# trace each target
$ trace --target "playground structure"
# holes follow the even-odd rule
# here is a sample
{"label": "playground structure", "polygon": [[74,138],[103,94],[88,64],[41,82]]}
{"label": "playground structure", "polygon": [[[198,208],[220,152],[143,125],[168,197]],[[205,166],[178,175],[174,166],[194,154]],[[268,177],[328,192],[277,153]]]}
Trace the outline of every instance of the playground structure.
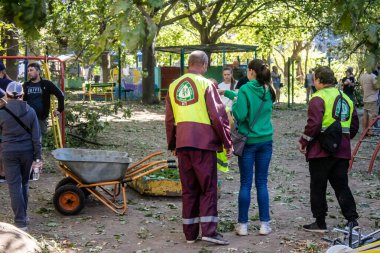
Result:
{"label": "playground structure", "polygon": [[[380,128],[375,127],[380,119],[380,115],[369,123],[369,126],[365,129],[364,130],[359,139],[352,153],[351,159],[349,165],[349,169],[352,169],[353,164],[357,159],[361,159],[370,160],[368,168],[368,173],[372,173],[375,162],[378,158],[377,157],[380,147]],[[358,156],[359,150],[366,151],[360,148],[363,143],[369,143],[376,144],[376,146],[371,156],[372,157],[364,156]],[[373,133],[377,140],[373,140],[372,138],[368,140],[368,136],[371,132]],[[380,165],[376,168],[379,169]]]}
{"label": "playground structure", "polygon": [[[84,207],[85,196],[91,195],[97,199],[117,214],[124,214],[127,210],[127,206],[126,187],[127,183],[133,182],[142,177],[161,169],[176,168],[175,160],[167,160],[149,161],[164,153],[162,152],[156,152],[146,157],[129,167],[132,160],[126,152],[122,152],[101,150],[79,149],[62,148],[52,151],[54,158],[59,161],[59,169],[63,172],[66,177],[61,180],[56,186],[55,192],[53,200],[55,207],[59,212],[65,215],[71,215],[78,214]],[[123,201],[122,205],[117,204],[117,196],[122,195]],[[105,188],[110,186],[112,189]]]}
{"label": "playground structure", "polygon": [[[171,82],[186,72],[185,63],[185,54],[188,54],[195,50],[202,50],[211,53],[222,53],[222,66],[210,66],[204,77],[216,79],[218,82],[222,81],[222,69],[226,64],[226,53],[239,52],[253,52],[253,58],[257,58],[257,46],[251,45],[246,45],[223,43],[218,44],[208,45],[176,46],[162,47],[157,47],[156,51],[173,54],[179,54],[181,60],[180,67],[172,66],[172,62],[170,59],[170,66],[161,66],[155,67],[154,74],[154,89],[158,97],[162,99],[166,96],[167,88]],[[101,83],[85,82],[78,80],[68,80],[65,85],[69,89],[82,89],[83,93],[83,100],[87,100],[91,101],[94,97],[103,97],[112,101],[116,97],[120,100],[124,99],[127,100],[141,99],[142,95],[142,75],[137,63],[136,68],[131,67],[123,68],[120,59],[121,50],[119,54],[118,66],[110,70],[111,82],[104,81]]]}

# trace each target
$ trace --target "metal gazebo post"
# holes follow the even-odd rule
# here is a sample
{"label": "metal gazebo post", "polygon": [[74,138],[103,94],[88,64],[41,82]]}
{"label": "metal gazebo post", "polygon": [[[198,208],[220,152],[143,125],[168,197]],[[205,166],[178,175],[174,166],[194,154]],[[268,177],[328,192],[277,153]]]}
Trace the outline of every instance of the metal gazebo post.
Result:
{"label": "metal gazebo post", "polygon": [[294,62],[293,59],[291,63],[292,69],[292,107],[294,103]]}
{"label": "metal gazebo post", "polygon": [[118,73],[118,97],[120,101],[121,99],[121,82],[122,62],[121,64],[122,59],[122,55],[121,46],[119,46],[118,49],[118,66],[119,70]]}
{"label": "metal gazebo post", "polygon": [[225,52],[226,54],[225,49],[224,47],[222,51],[223,59],[223,67],[226,63],[226,59]]}
{"label": "metal gazebo post", "polygon": [[181,67],[181,75],[185,74],[184,73],[184,66],[185,68],[184,59],[185,61],[184,56],[185,52],[184,48],[181,48],[181,53],[180,57],[181,57],[180,61]]}
{"label": "metal gazebo post", "polygon": [[287,80],[288,94],[288,108],[290,108],[290,66],[291,68],[290,63],[290,58],[289,56],[287,65],[288,69],[287,67],[288,72],[287,75],[288,73],[287,77],[288,76]]}

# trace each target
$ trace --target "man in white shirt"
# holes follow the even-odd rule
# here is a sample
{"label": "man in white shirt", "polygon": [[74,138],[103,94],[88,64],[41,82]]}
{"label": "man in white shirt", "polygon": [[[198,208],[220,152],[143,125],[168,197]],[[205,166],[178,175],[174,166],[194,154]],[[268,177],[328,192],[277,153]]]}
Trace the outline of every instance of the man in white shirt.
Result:
{"label": "man in white shirt", "polygon": [[[378,94],[379,90],[376,86],[377,78],[375,74],[371,73],[364,72],[360,77],[359,79],[359,83],[361,84],[363,91],[363,96],[364,112],[363,119],[362,124],[363,122],[363,131],[368,127],[369,123],[370,122],[378,116]],[[371,134],[371,132],[368,133]]]}

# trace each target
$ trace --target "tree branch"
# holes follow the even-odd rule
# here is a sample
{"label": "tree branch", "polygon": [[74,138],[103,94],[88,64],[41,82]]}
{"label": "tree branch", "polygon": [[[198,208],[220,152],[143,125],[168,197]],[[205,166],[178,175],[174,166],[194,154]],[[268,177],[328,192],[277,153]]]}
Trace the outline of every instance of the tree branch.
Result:
{"label": "tree branch", "polygon": [[191,12],[186,14],[179,15],[175,17],[158,24],[158,26],[162,27],[163,26],[170,25],[175,22],[182,19],[187,18],[202,11],[207,8],[218,3],[219,2],[224,0],[216,0],[216,1],[203,6],[197,8]]}
{"label": "tree branch", "polygon": [[138,8],[145,18],[148,24],[154,24],[154,22],[152,18],[148,12],[144,9],[142,5],[137,5],[137,9]]}
{"label": "tree branch", "polygon": [[167,4],[168,8],[165,10],[161,16],[159,23],[159,24],[164,21],[167,16],[172,9],[173,9],[176,4],[177,4],[178,0],[171,0],[173,1],[169,1]]}

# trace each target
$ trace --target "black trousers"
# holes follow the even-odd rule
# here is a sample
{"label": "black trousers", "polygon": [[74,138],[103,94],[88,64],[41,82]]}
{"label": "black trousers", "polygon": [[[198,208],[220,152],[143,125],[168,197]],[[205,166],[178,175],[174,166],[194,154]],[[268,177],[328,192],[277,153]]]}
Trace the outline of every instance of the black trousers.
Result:
{"label": "black trousers", "polygon": [[348,172],[349,160],[345,159],[330,157],[323,158],[309,159],[310,183],[310,193],[311,209],[313,216],[317,219],[324,219],[327,214],[328,208],[326,198],[327,181],[329,181],[334,191],[342,212],[344,216],[348,221],[355,220],[358,218],[355,201],[348,185]]}

